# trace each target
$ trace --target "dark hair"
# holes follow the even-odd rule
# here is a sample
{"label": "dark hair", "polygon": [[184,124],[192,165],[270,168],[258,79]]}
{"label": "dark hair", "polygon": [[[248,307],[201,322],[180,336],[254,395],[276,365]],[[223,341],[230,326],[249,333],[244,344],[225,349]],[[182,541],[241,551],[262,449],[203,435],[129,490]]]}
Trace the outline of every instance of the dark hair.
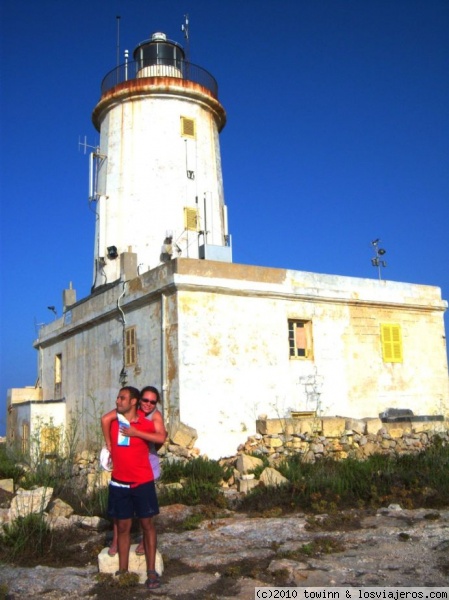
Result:
{"label": "dark hair", "polygon": [[142,397],[145,392],[151,392],[155,394],[157,399],[157,402],[160,403],[161,399],[159,391],[156,387],[152,386],[145,386],[140,392],[140,397]]}
{"label": "dark hair", "polygon": [[140,401],[140,393],[138,389],[132,386],[125,386],[121,388],[121,390],[125,390],[129,392],[130,396],[130,399],[137,399],[137,401]]}

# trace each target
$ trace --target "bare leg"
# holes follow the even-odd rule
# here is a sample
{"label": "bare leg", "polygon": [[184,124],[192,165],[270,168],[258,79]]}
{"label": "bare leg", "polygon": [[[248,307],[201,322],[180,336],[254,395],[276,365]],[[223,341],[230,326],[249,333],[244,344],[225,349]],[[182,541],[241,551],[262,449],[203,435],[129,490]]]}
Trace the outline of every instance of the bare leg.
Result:
{"label": "bare leg", "polygon": [[143,538],[141,538],[136,548],[135,553],[139,556],[141,556],[145,554],[144,543]]}
{"label": "bare leg", "polygon": [[140,522],[143,534],[143,543],[145,551],[146,562],[147,566],[147,571],[151,570],[155,570],[156,551],[157,539],[156,529],[153,522],[152,517],[145,518],[141,519],[140,518]]}
{"label": "bare leg", "polygon": [[117,519],[118,539],[119,568],[120,571],[127,571],[128,569],[130,542],[131,541],[130,534],[132,522],[132,519]]}
{"label": "bare leg", "polygon": [[117,554],[118,548],[118,536],[117,525],[117,521],[115,518],[113,521],[113,536],[108,553],[110,556],[114,556]]}
{"label": "bare leg", "polygon": [[[145,554],[144,543],[142,535],[141,536],[140,540],[136,548],[135,553],[140,556]],[[141,528],[140,529],[140,533],[142,533]]]}

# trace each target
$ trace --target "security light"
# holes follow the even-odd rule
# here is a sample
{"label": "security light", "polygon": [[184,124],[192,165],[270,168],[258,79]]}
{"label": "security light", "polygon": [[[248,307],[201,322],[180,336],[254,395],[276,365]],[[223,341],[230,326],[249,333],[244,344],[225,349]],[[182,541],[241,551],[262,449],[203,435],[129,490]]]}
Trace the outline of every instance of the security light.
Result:
{"label": "security light", "polygon": [[118,256],[117,246],[110,246],[108,247],[107,248],[107,254],[108,258],[112,260],[117,258]]}

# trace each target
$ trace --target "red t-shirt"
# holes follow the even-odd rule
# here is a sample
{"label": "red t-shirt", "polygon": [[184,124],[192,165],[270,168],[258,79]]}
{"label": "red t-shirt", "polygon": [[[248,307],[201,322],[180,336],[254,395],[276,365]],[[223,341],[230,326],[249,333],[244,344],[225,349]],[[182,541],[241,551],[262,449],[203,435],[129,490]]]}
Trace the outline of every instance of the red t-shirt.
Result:
{"label": "red t-shirt", "polygon": [[[120,446],[117,444],[119,429],[119,422],[116,418],[111,424],[111,453],[113,468],[111,476],[116,481],[129,484],[133,487],[154,480],[154,477],[148,455],[149,451],[148,442],[138,437],[130,437],[130,446]],[[150,420],[146,419],[142,412],[138,411],[137,416],[137,420],[131,423],[133,427],[147,433],[155,433],[155,428],[154,423]]]}

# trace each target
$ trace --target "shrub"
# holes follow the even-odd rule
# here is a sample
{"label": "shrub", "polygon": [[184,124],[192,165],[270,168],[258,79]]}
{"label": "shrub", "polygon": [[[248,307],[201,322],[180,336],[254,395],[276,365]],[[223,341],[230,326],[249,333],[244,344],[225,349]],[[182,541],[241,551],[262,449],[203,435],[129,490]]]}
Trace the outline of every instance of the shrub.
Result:
{"label": "shrub", "polygon": [[164,489],[159,495],[158,499],[161,506],[171,505],[169,504],[179,503],[191,506],[202,504],[208,504],[222,508],[225,506],[226,502],[217,485],[208,482],[187,480],[181,489]]}
{"label": "shrub", "polygon": [[215,460],[210,460],[202,456],[187,462],[176,462],[164,463],[161,470],[161,482],[166,483],[170,483],[177,482],[184,478],[188,478],[194,481],[208,482],[213,484],[218,485],[221,480],[229,479],[232,473],[232,469],[221,466],[219,462]]}
{"label": "shrub", "polygon": [[13,479],[15,484],[24,473],[23,468],[17,463],[17,459],[13,455],[8,449],[5,444],[0,444],[0,479]]}

